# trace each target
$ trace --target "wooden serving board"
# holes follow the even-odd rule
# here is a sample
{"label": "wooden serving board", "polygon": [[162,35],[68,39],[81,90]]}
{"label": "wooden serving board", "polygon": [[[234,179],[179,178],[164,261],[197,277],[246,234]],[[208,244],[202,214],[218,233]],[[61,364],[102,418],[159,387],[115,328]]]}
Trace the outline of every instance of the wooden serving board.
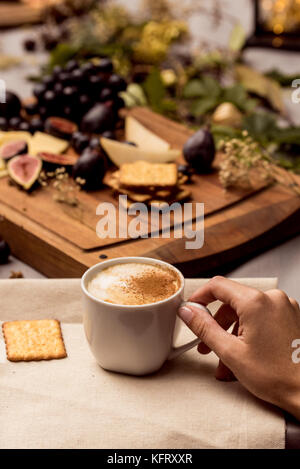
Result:
{"label": "wooden serving board", "polygon": [[[173,232],[171,239],[160,238],[130,239],[99,239],[96,234],[96,225],[100,218],[96,213],[96,208],[99,202],[113,202],[117,208],[117,201],[110,189],[106,188],[93,193],[79,192],[79,206],[73,207],[53,201],[53,188],[49,187],[39,189],[30,194],[9,185],[6,179],[0,180],[0,235],[7,239],[15,255],[38,270],[50,277],[76,277],[82,274],[86,268],[100,261],[99,256],[116,257],[131,255],[142,255],[159,258],[178,265],[186,275],[191,276],[218,268],[226,262],[250,253],[259,248],[270,246],[272,242],[280,241],[292,233],[297,232],[299,223],[292,223],[300,215],[300,199],[287,189],[277,186],[263,188],[258,187],[250,191],[224,191],[218,180],[218,176],[216,172],[208,175],[194,176],[192,184],[186,186],[192,191],[192,201],[205,203],[205,244],[200,250],[185,250],[185,239],[176,239]],[[191,132],[181,125],[142,108],[136,108],[130,113],[147,127],[171,143],[173,147],[181,148]]]}
{"label": "wooden serving board", "polygon": [[0,28],[14,27],[26,24],[30,24],[39,22],[42,18],[42,13],[45,5],[39,5],[34,8],[31,6],[22,3],[4,2],[6,1],[0,3]]}

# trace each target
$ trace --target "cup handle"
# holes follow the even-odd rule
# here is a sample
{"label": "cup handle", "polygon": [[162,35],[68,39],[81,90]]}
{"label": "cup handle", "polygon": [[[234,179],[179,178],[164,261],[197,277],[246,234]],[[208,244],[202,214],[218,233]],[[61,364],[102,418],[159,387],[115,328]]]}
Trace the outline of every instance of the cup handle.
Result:
{"label": "cup handle", "polygon": [[[201,338],[197,338],[185,344],[178,347],[172,347],[168,357],[167,360],[171,360],[177,357],[183,353],[191,349],[197,345],[201,342]],[[211,315],[211,313],[208,309],[207,307],[198,303],[188,302],[183,302],[180,306],[180,307],[184,306],[188,303],[189,304],[194,305],[199,308],[200,307]]]}

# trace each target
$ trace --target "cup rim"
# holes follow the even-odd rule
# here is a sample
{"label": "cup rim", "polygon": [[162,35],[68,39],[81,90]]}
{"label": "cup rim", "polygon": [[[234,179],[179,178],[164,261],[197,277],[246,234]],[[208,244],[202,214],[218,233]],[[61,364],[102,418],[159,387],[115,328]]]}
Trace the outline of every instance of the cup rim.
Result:
{"label": "cup rim", "polygon": [[[169,301],[177,296],[181,294],[184,288],[184,277],[182,273],[175,267],[173,265],[161,260],[148,257],[131,256],[121,257],[111,259],[98,263],[87,269],[81,278],[81,288],[84,294],[92,300],[97,303],[105,306],[115,308],[115,307],[127,309],[145,309],[154,306],[161,305]],[[163,265],[175,271],[179,277],[181,281],[181,286],[174,294],[169,297],[159,301],[153,303],[149,303],[141,305],[125,305],[114,303],[110,303],[100,299],[91,294],[88,290],[85,284],[86,283],[86,279],[92,272],[98,270],[101,266],[101,270],[102,270],[110,265],[121,263],[134,263],[134,262],[150,264],[156,264]]]}

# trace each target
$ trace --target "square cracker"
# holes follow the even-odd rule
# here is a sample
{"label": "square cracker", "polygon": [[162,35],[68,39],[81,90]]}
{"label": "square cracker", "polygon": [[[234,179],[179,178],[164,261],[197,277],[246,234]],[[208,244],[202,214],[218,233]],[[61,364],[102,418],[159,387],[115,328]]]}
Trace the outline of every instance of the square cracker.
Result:
{"label": "square cracker", "polygon": [[59,320],[47,319],[41,320],[29,320],[11,321],[3,323],[2,328],[6,346],[7,359],[10,361],[33,361],[57,359],[66,357],[67,355],[62,336],[60,324]]}
{"label": "square cracker", "polygon": [[127,187],[132,189],[138,187],[145,188],[149,187],[153,188],[160,187],[160,188],[173,187],[177,184],[178,173],[176,164],[173,163],[169,164],[163,164],[149,163],[145,161],[138,161],[134,163],[126,163],[121,166],[119,180],[121,186]]}

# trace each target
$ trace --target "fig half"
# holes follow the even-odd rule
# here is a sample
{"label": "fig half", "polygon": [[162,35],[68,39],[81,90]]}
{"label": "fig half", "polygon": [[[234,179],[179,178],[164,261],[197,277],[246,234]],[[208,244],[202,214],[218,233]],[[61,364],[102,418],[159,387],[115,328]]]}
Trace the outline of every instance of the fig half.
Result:
{"label": "fig half", "polygon": [[17,156],[11,159],[8,163],[7,167],[10,178],[26,190],[29,190],[37,180],[41,171],[42,167],[42,161],[40,158],[26,154],[26,155]]}
{"label": "fig half", "polygon": [[56,154],[48,152],[39,152],[38,155],[42,160],[45,163],[50,165],[59,166],[69,167],[74,165],[78,159],[79,158],[74,155],[70,154]]}
{"label": "fig half", "polygon": [[57,117],[49,117],[45,122],[45,131],[54,136],[60,138],[68,140],[70,140],[72,136],[72,134],[78,130],[78,125],[73,122],[69,120],[63,118]]}
{"label": "fig half", "polygon": [[28,145],[26,141],[24,140],[18,140],[14,141],[10,141],[6,143],[3,144],[0,148],[0,158],[7,160],[15,156],[23,154],[26,154],[28,150]]}

